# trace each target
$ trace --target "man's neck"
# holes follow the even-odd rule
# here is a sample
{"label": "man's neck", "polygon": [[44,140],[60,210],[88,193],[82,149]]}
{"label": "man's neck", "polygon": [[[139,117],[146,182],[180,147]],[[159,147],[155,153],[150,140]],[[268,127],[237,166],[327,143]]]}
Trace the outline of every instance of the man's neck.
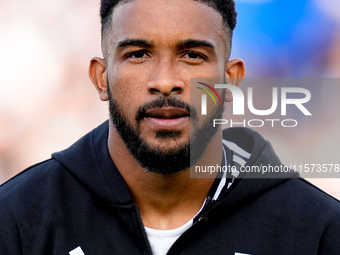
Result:
{"label": "man's neck", "polygon": [[[173,229],[181,226],[194,217],[202,206],[204,201],[207,196],[214,181],[213,175],[211,178],[190,178],[190,173],[189,169],[183,171],[177,174],[167,175],[156,173],[151,173],[141,167],[128,150],[115,129],[110,126],[110,131],[108,144],[110,155],[129,188],[133,198],[139,207],[144,225],[151,228],[158,229]],[[217,137],[216,141],[212,141],[208,146],[212,148],[219,139],[219,146],[217,150],[206,149],[209,155],[204,155],[198,164],[202,165],[205,161],[205,165],[214,165],[221,163],[222,153],[221,137]]]}

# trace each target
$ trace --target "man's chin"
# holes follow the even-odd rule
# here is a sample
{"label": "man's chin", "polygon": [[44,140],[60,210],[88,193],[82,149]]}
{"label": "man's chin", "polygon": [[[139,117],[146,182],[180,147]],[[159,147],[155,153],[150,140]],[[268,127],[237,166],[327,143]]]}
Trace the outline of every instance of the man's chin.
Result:
{"label": "man's chin", "polygon": [[190,144],[181,144],[183,145],[176,144],[172,145],[170,144],[165,142],[156,146],[148,146],[150,153],[151,151],[155,154],[154,155],[164,156],[177,155],[177,154],[182,152],[184,148],[190,148]]}
{"label": "man's chin", "polygon": [[166,156],[167,155],[180,153],[185,148],[190,148],[190,143],[187,139],[183,139],[183,141],[180,141],[172,139],[167,138],[163,138],[161,139],[157,139],[157,141],[154,141],[150,143],[146,142],[144,142],[144,143],[149,150],[154,152],[155,154],[162,155]]}
{"label": "man's chin", "polygon": [[182,137],[182,132],[180,131],[164,130],[160,130],[162,131],[157,131],[156,134],[156,138],[164,139],[172,141],[170,140],[174,139],[180,139],[181,135]]}
{"label": "man's chin", "polygon": [[165,174],[163,175],[175,174],[189,168],[190,164],[190,143],[180,143],[173,141],[169,143],[164,139],[159,140],[155,143],[151,144],[141,138],[142,142],[139,147],[137,151],[131,149],[131,153],[139,164],[149,172],[156,173]]}

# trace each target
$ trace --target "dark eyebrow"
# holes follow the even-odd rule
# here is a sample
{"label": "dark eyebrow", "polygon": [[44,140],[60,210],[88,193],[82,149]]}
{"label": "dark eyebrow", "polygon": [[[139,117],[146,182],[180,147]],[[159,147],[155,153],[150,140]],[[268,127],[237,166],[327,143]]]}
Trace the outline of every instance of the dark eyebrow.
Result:
{"label": "dark eyebrow", "polygon": [[192,48],[197,47],[207,47],[213,49],[215,48],[213,44],[208,41],[204,40],[188,39],[187,40],[181,41],[177,44],[177,47],[180,49]]}
{"label": "dark eyebrow", "polygon": [[141,39],[126,39],[119,42],[117,48],[120,48],[130,46],[146,47],[150,48],[152,45],[151,43],[145,40]]}

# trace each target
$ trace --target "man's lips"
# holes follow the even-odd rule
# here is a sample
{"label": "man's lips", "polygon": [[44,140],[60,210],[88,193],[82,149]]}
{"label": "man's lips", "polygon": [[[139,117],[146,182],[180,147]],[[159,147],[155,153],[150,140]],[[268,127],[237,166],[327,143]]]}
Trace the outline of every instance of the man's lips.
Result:
{"label": "man's lips", "polygon": [[167,107],[163,108],[158,108],[150,110],[145,111],[145,117],[148,122],[152,125],[162,129],[169,129],[178,127],[182,125],[189,119],[190,115],[190,113],[184,109],[178,108]]}
{"label": "man's lips", "polygon": [[190,113],[184,109],[178,108],[169,107],[166,107],[162,108],[158,108],[150,110],[147,110],[145,113],[145,117],[160,118],[177,118],[186,117],[190,116]]}

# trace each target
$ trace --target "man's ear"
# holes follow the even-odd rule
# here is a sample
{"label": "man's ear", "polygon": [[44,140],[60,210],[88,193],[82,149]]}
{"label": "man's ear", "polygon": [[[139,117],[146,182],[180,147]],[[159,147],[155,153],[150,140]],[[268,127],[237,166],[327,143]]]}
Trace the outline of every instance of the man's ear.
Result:
{"label": "man's ear", "polygon": [[[227,62],[225,72],[226,82],[231,85],[239,86],[241,82],[245,75],[245,69],[243,60],[239,59],[234,59]],[[225,97],[225,101],[230,102],[233,100],[232,93],[227,89]]]}
{"label": "man's ear", "polygon": [[99,96],[102,101],[106,101],[109,99],[107,87],[108,86],[107,81],[107,74],[106,63],[104,59],[98,57],[94,57],[93,59],[92,57],[89,67],[89,75],[92,82],[96,88],[99,94]]}

